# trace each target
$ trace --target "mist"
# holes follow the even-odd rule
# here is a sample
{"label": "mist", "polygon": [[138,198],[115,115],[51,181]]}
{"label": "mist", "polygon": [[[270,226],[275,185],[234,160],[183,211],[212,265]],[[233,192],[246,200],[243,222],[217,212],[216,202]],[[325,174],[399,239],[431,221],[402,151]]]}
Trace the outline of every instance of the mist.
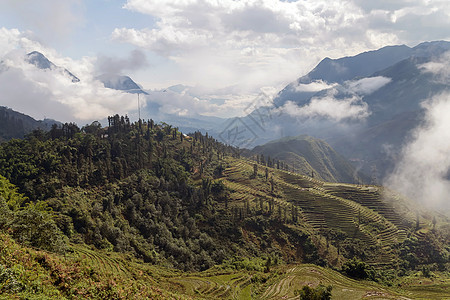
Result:
{"label": "mist", "polygon": [[355,95],[342,99],[337,99],[335,96],[337,91],[331,88],[324,97],[313,97],[309,103],[303,106],[299,106],[295,103],[291,101],[287,101],[285,105],[281,108],[281,112],[293,117],[302,118],[316,118],[316,117],[329,119],[338,122],[346,120],[362,120],[368,117],[370,113],[368,106],[361,98]]}
{"label": "mist", "polygon": [[426,112],[424,123],[413,131],[411,140],[402,148],[401,157],[394,170],[387,178],[383,184],[411,198],[428,207],[448,211],[450,207],[449,195],[450,195],[450,179],[449,175],[450,167],[450,91],[437,95],[425,101],[423,105]]}

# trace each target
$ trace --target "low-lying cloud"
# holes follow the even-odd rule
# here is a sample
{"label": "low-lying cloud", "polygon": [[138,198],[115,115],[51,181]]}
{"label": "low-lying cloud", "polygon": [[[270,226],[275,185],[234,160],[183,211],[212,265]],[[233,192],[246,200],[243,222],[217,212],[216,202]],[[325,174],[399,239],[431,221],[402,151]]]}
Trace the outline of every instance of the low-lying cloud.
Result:
{"label": "low-lying cloud", "polygon": [[292,117],[300,119],[321,118],[331,119],[338,122],[348,120],[362,120],[368,117],[370,113],[367,103],[363,102],[360,97],[356,96],[356,95],[338,100],[335,96],[336,92],[332,90],[325,97],[315,97],[307,104],[303,106],[298,106],[295,102],[287,101],[280,109],[282,113],[285,113]]}
{"label": "low-lying cloud", "polygon": [[199,115],[212,116],[227,118],[231,116],[242,116],[250,112],[248,109],[250,104],[262,105],[259,101],[261,97],[271,97],[276,92],[269,88],[263,88],[250,94],[241,93],[233,87],[225,88],[221,90],[209,90],[196,87],[178,86],[172,88],[156,91],[148,91],[147,100],[149,104],[156,103],[159,107],[159,112],[165,114],[172,114],[180,116],[189,116],[194,117]]}
{"label": "low-lying cloud", "polygon": [[299,83],[295,86],[293,86],[293,89],[297,92],[317,92],[335,87],[338,84],[327,84],[329,83],[322,81],[324,80],[317,80],[307,84]]}
{"label": "low-lying cloud", "polygon": [[443,54],[437,59],[421,65],[419,67],[422,71],[423,72],[427,73],[431,73],[435,76],[435,80],[438,82],[442,83],[447,84],[450,82],[450,51],[448,51]]}
{"label": "low-lying cloud", "polygon": [[401,158],[392,174],[386,178],[385,185],[386,185],[427,206],[446,210],[450,210],[450,179],[449,175],[450,167],[450,121],[449,117],[450,113],[450,90],[448,92],[438,95],[424,102],[423,106],[426,110],[425,121],[423,125],[414,130],[412,140],[403,147],[401,154]]}
{"label": "low-lying cloud", "polygon": [[371,77],[363,78],[358,80],[350,81],[346,82],[345,84],[351,93],[352,92],[361,95],[367,95],[372,93],[384,86],[390,82],[391,82],[391,79],[386,77],[380,76],[374,76],[376,77]]}

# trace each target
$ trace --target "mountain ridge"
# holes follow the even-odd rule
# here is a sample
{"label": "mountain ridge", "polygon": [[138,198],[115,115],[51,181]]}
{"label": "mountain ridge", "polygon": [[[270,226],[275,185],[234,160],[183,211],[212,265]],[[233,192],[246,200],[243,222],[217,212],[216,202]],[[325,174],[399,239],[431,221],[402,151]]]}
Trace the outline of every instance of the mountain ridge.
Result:
{"label": "mountain ridge", "polygon": [[359,182],[368,181],[366,177],[364,180],[359,176],[353,166],[342,156],[336,152],[330,145],[323,141],[307,135],[294,136],[284,137],[253,148],[251,153],[262,154],[270,158],[284,161],[304,175],[313,176],[325,181],[334,182],[361,183]]}
{"label": "mountain ridge", "polygon": [[4,106],[0,106],[0,142],[9,140],[15,138],[23,138],[27,134],[31,132],[36,129],[41,129],[45,131],[49,131],[53,124],[60,124],[60,122],[51,119],[37,120],[27,115],[13,110]]}

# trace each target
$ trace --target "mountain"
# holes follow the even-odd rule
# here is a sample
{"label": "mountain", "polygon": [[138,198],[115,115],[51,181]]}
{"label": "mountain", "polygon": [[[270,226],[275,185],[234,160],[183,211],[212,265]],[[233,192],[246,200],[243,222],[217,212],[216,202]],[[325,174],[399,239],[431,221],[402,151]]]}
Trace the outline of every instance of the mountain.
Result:
{"label": "mountain", "polygon": [[76,83],[80,81],[80,79],[78,78],[69,71],[67,69],[57,66],[52,62],[46,58],[43,54],[37,51],[34,51],[27,54],[27,61],[31,64],[35,65],[38,68],[44,70],[49,70],[58,71],[62,73],[67,77],[74,83]]}
{"label": "mountain", "polygon": [[15,138],[23,138],[27,134],[31,132],[36,129],[41,129],[45,131],[49,131],[53,124],[60,124],[59,122],[50,119],[46,119],[38,121],[33,118],[29,116],[15,111],[6,107],[0,106],[0,142],[9,140]]}
{"label": "mountain", "polygon": [[446,51],[450,50],[450,42],[440,41],[430,42],[422,43],[412,48],[404,45],[398,46],[389,46],[373,51],[365,52],[354,56],[335,59],[325,58],[311,71],[307,75],[303,76],[286,86],[274,99],[275,106],[282,106],[289,100],[302,104],[318,91],[298,91],[299,84],[309,84],[316,81],[320,81],[329,84],[335,83],[342,84],[346,81],[358,78],[371,77],[377,72],[388,68],[408,58],[434,58],[440,55]]}
{"label": "mountain", "polygon": [[97,77],[97,79],[103,83],[106,88],[108,88],[123,91],[129,93],[143,94],[148,95],[148,93],[142,90],[142,88],[128,76],[119,75],[111,74],[104,74]]}
{"label": "mountain", "polygon": [[260,107],[238,121],[231,119],[221,128],[217,128],[219,138],[223,130],[240,132],[239,147],[254,147],[282,137],[304,134],[325,140],[332,147],[365,173],[382,180],[395,166],[402,148],[409,139],[412,130],[422,124],[424,114],[423,103],[435,95],[448,91],[450,84],[433,73],[425,70],[424,66],[442,65],[443,55],[450,50],[450,42],[438,41],[422,43],[412,48],[404,46],[394,46],[339,59],[325,59],[309,73],[286,86],[275,98],[272,106]]}
{"label": "mountain", "polygon": [[[273,159],[283,161],[293,168],[299,173],[330,182],[340,182],[357,183],[363,181],[358,175],[354,167],[342,156],[335,151],[324,141],[305,135],[293,137],[287,137],[272,141],[263,145],[255,147],[250,153],[263,154],[266,159]],[[368,181],[366,177],[364,181]]]}

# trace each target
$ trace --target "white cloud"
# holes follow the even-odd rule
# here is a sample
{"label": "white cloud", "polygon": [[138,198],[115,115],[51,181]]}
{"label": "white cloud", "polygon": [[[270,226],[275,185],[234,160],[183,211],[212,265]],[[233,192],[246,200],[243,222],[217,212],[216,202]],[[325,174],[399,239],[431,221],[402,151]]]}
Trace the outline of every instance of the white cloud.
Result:
{"label": "white cloud", "polygon": [[210,90],[199,87],[189,87],[185,86],[180,90],[174,91],[170,89],[165,89],[161,91],[148,91],[150,95],[146,97],[149,103],[155,103],[159,105],[159,112],[167,114],[173,114],[183,116],[194,116],[198,115],[215,116],[226,118],[232,116],[242,116],[252,111],[246,111],[250,104],[254,104],[258,106],[262,104],[261,99],[262,97],[271,99],[276,90],[269,88],[262,88],[258,93],[246,94],[233,87],[226,88],[219,90]]}
{"label": "white cloud", "polygon": [[[254,0],[238,1],[229,0],[217,1],[198,0],[180,1],[151,1],[129,0],[124,8],[157,17],[157,21],[155,28],[116,28],[111,36],[114,40],[132,44],[150,50],[175,62],[179,68],[180,73],[188,74],[192,85],[200,84],[220,86],[240,85],[252,88],[261,86],[285,84],[308,70],[331,49],[336,49],[345,44],[347,53],[352,54],[367,48],[366,42],[349,42],[345,40],[353,36],[358,27],[357,23],[363,21],[363,16],[358,8],[350,2],[308,1],[286,2],[275,0],[258,1]],[[341,34],[346,36],[343,40],[331,38]],[[355,35],[364,36],[364,32],[359,32]]]}
{"label": "white cloud", "polygon": [[342,99],[337,99],[334,97],[335,92],[331,91],[324,97],[315,97],[306,105],[300,107],[295,103],[291,101],[287,101],[280,109],[280,113],[285,113],[300,120],[314,118],[327,118],[338,122],[348,120],[362,120],[366,118],[370,115],[369,109],[367,103],[363,102],[359,97],[355,96]]}
{"label": "white cloud", "polygon": [[[265,85],[287,83],[310,70],[324,56],[339,57],[350,55],[392,44],[406,43],[412,45],[425,40],[450,38],[450,22],[450,9],[446,1],[425,1],[419,0],[397,1],[377,1],[373,3],[361,0],[343,1],[308,0],[304,1],[260,0],[168,0],[160,1],[128,0],[123,8],[154,17],[157,21],[155,27],[142,29],[130,28],[116,28],[112,35],[114,40],[132,44],[145,48],[171,60],[178,65],[177,71],[190,80],[190,84],[212,84],[224,86],[238,84],[252,87]],[[413,22],[414,18],[420,18],[420,21]],[[238,77],[242,82],[235,82]],[[194,76],[187,76],[191,72]]]}
{"label": "white cloud", "polygon": [[295,87],[294,85],[293,88],[296,92],[316,92],[332,88],[336,86],[338,84],[331,84],[331,85],[321,80],[317,80],[307,84],[298,83]]}
{"label": "white cloud", "polygon": [[403,147],[401,158],[394,171],[388,178],[384,184],[416,200],[425,205],[441,209],[450,210],[450,202],[448,198],[450,194],[450,158],[449,154],[450,144],[450,121],[448,117],[450,114],[450,91],[436,96],[426,101],[423,105],[426,111],[425,124],[415,129],[412,140]]}
{"label": "white cloud", "polygon": [[437,59],[421,65],[419,67],[422,71],[426,73],[430,73],[434,74],[435,78],[437,81],[442,83],[447,84],[450,82],[450,51],[447,51]]}
{"label": "white cloud", "polygon": [[363,78],[358,80],[345,82],[345,84],[350,91],[357,94],[362,95],[367,95],[372,93],[379,89],[390,82],[391,80],[392,79],[386,77],[380,76],[377,76],[373,77]]}
{"label": "white cloud", "polygon": [[[4,54],[0,59],[2,66],[0,76],[0,103],[11,108],[39,119],[46,117],[64,121],[81,121],[101,119],[115,113],[126,113],[134,107],[135,96],[106,88],[99,82],[93,79],[95,59],[86,57],[80,60],[74,60],[60,56],[55,51],[42,46],[17,30],[7,30],[3,28],[0,31],[0,41],[8,39],[8,43],[0,45],[0,53]],[[82,81],[74,83],[64,73],[56,70],[42,70],[29,63],[25,60],[26,54],[33,50],[41,51],[45,56],[57,65],[66,68]]]}

